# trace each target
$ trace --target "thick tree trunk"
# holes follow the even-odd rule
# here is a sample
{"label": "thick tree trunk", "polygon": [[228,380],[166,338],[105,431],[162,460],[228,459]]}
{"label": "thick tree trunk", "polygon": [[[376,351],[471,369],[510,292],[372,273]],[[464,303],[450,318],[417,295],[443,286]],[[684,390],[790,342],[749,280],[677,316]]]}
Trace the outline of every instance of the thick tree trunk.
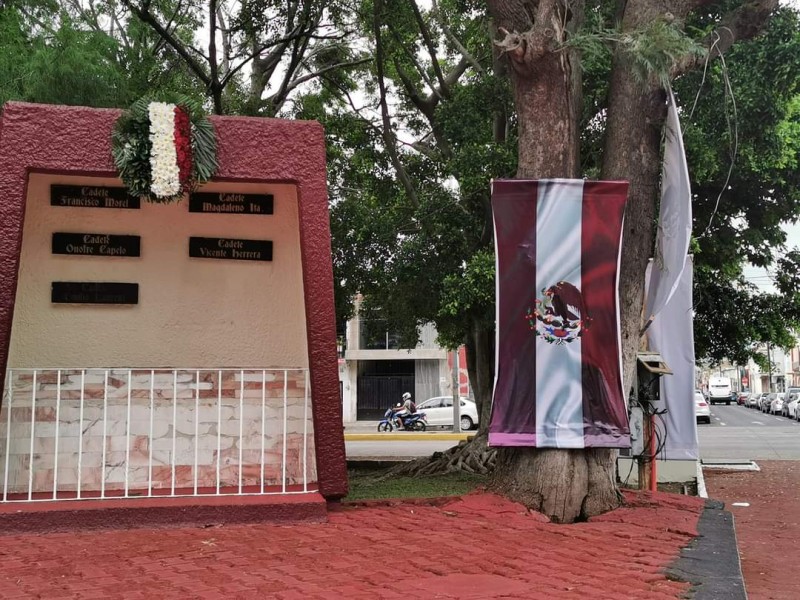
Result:
{"label": "thick tree trunk", "polygon": [[517,178],[540,178],[575,177],[579,175],[578,144],[578,123],[575,117],[573,75],[566,56],[554,53],[547,53],[536,62],[534,71],[525,77],[516,72],[512,75],[515,100],[519,123],[519,152]]}
{"label": "thick tree trunk", "polygon": [[[522,51],[509,51],[511,74],[519,123],[519,157],[518,178],[579,177],[579,153],[578,112],[581,84],[579,67],[573,52],[562,49],[556,53],[547,47],[532,60],[530,51],[536,48],[535,32],[532,28],[530,35],[522,35],[527,44]],[[558,449],[500,448],[491,484],[492,489],[543,513],[556,522],[571,522],[604,512],[620,505],[620,498],[615,482],[614,471],[616,451],[607,449],[575,450]],[[493,6],[500,27],[508,31],[510,22],[520,17],[511,2],[498,2]],[[578,20],[580,3],[574,3],[572,17]]]}
{"label": "thick tree trunk", "polygon": [[659,188],[661,134],[666,116],[666,97],[663,90],[646,85],[630,75],[632,68],[628,57],[619,51],[614,59],[610,90],[606,140],[602,173],[603,180],[626,180],[630,183],[628,203],[626,207],[620,273],[620,303],[623,361],[623,380],[628,392],[632,386],[641,335],[645,271],[654,246],[656,207]]}

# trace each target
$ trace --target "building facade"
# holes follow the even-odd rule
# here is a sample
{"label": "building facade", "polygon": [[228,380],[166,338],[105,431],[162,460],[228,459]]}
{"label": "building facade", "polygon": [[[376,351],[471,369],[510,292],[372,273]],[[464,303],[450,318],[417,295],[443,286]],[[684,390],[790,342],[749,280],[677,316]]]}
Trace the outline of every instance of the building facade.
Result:
{"label": "building facade", "polygon": [[[437,345],[437,331],[431,323],[421,328],[419,340],[415,348],[401,348],[398,336],[393,334],[379,321],[368,321],[359,315],[347,322],[343,347],[340,352],[339,367],[339,379],[344,423],[380,419],[388,408],[401,401],[403,392],[409,392],[417,404],[431,397],[452,394],[452,376],[453,354]],[[470,394],[464,348],[461,347],[458,360],[460,393],[463,397]]]}

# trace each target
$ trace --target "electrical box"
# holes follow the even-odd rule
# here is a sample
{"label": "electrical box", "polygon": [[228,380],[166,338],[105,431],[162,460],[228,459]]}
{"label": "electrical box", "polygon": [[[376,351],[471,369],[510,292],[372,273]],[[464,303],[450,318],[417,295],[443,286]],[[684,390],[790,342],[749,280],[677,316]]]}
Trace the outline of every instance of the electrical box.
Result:
{"label": "electrical box", "polygon": [[637,370],[636,374],[637,380],[636,391],[639,404],[647,402],[653,403],[659,400],[660,394],[660,376],[673,373],[668,366],[661,355],[655,352],[641,352],[637,354]]}

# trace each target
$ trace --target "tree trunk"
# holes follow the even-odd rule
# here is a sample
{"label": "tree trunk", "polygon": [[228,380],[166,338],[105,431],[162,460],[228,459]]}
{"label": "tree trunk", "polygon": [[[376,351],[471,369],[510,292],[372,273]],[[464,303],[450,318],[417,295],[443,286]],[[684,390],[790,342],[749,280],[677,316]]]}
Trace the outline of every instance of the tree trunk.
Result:
{"label": "tree trunk", "polygon": [[[519,123],[519,162],[517,178],[532,178],[579,177],[579,151],[578,112],[581,84],[579,68],[574,51],[563,50],[556,52],[547,49],[532,61],[527,53],[510,51],[511,74]],[[609,449],[569,450],[568,449],[498,448],[498,457],[491,484],[491,488],[548,516],[555,522],[572,522],[618,507],[621,501],[615,482],[614,471],[616,451]],[[495,9],[498,19],[512,20],[508,14]],[[577,20],[580,3],[574,3],[572,17]],[[508,25],[499,21],[498,26],[508,30]],[[510,3],[503,3],[506,10]]]}
{"label": "tree trunk", "polygon": [[494,361],[494,346],[493,331],[480,321],[476,319],[472,324],[469,338],[466,345],[467,367],[471,387],[475,397],[479,418],[478,436],[485,440],[488,433],[494,377],[493,365]]}
{"label": "tree trunk", "polygon": [[623,362],[623,380],[628,392],[632,387],[641,334],[645,271],[654,246],[656,204],[659,188],[661,134],[666,116],[666,95],[662,89],[654,89],[630,75],[632,68],[629,57],[618,51],[613,62],[602,176],[605,180],[627,180],[630,184],[628,202],[626,206],[620,274],[620,303]]}

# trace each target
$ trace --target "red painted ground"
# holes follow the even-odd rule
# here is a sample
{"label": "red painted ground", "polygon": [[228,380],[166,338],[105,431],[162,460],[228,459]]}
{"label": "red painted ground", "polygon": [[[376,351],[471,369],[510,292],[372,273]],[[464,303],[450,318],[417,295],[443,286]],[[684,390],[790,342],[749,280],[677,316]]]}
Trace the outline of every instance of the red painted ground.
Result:
{"label": "red painted ground", "polygon": [[[325,599],[426,598],[657,599],[678,598],[689,586],[668,580],[660,573],[693,537],[702,502],[697,499],[663,494],[632,498],[632,505],[586,523],[569,526],[548,524],[540,515],[527,513],[522,507],[490,494],[475,494],[441,506],[401,504],[343,508],[332,512],[328,524],[287,526],[261,525],[4,536],[0,538],[0,598],[234,598]],[[397,576],[397,564],[408,564],[408,574]]]}
{"label": "red painted ground", "polygon": [[[745,583],[750,600],[794,600],[800,597],[800,544],[800,463],[792,461],[758,461],[761,472],[704,471],[709,496],[724,501],[727,509],[734,515]],[[731,506],[735,502],[749,502],[749,507]]]}

